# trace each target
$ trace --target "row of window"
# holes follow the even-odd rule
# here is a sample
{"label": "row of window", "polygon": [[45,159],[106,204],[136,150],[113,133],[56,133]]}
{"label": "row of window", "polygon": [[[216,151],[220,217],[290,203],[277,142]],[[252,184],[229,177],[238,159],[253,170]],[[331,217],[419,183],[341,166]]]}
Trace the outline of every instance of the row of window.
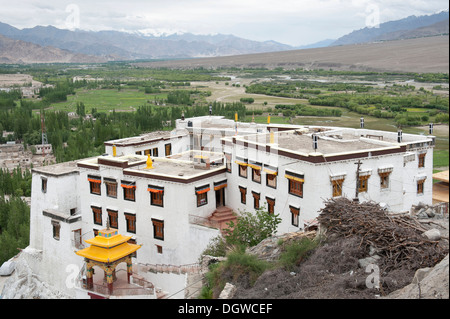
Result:
{"label": "row of window", "polygon": [[[150,203],[151,205],[163,207],[164,206],[163,202],[164,188],[156,186],[148,185],[148,190],[150,193]],[[130,201],[136,201],[136,186],[135,182],[121,181],[120,185],[123,190],[123,199]],[[115,179],[104,178],[104,182],[106,189],[106,196],[113,198],[118,198],[118,183]],[[90,184],[90,194],[101,195],[101,177],[93,176],[89,175],[88,180]]]}
{"label": "row of window", "polygon": [[[156,148],[146,149],[143,151],[145,155],[150,155],[153,157],[157,157],[159,156],[158,147],[154,147]],[[164,145],[165,156],[169,156],[172,155],[172,148],[171,143],[169,143]],[[142,155],[142,151],[136,151],[135,154],[140,155]]]}
{"label": "row of window", "polygon": [[[291,214],[291,224],[294,226],[298,226],[299,216],[300,212],[300,208],[299,207],[289,206]],[[268,213],[270,214],[274,214],[274,210],[276,198],[267,197],[266,195],[266,200],[268,207]],[[260,207],[260,193],[253,191],[252,190],[253,203],[254,209],[259,209]],[[241,203],[243,204],[247,204],[247,188],[242,186],[239,186],[240,195]]]}
{"label": "row of window", "polygon": [[[164,187],[149,185],[147,189],[150,193],[150,204],[154,206],[164,207]],[[135,182],[121,181],[121,186],[123,189],[123,197],[125,200],[134,201],[136,200],[136,186]],[[197,207],[203,206],[208,203],[208,198],[207,194],[210,189],[210,184],[206,184],[203,186],[194,188],[197,199]],[[101,195],[101,177],[88,175],[88,180],[90,184],[90,194]],[[106,186],[106,194],[108,197],[117,198],[117,192],[118,184],[116,180],[104,178],[104,182]],[[214,190],[218,190],[227,186],[227,181],[225,180],[220,182],[214,183]]]}
{"label": "row of window", "polygon": [[[251,170],[252,181],[261,184],[261,171],[263,167],[261,163],[247,163],[247,160],[238,160],[237,163],[239,167],[239,171],[238,172],[240,177],[244,178],[248,178],[248,166]],[[266,186],[273,188],[277,188],[277,173],[276,169],[265,168],[266,174]],[[231,165],[227,166],[227,171],[231,173]]]}
{"label": "row of window", "polygon": [[[261,170],[263,166],[261,163],[248,163],[248,159],[237,158],[236,162],[239,168],[238,175],[243,178],[248,178],[248,167],[251,167],[252,182],[261,183]],[[286,176],[289,181],[289,194],[295,195],[303,198],[303,187],[304,179],[302,175],[286,172]],[[266,174],[266,186],[276,188],[277,186],[277,169],[269,168],[264,167]],[[344,179],[331,180],[333,197],[342,196],[342,186]],[[380,180],[380,189],[389,189],[389,176],[392,170],[379,172]],[[358,187],[358,192],[368,192],[368,180],[370,175],[359,176]],[[425,159],[426,153],[418,154],[418,167],[425,167]],[[231,154],[225,154],[227,161],[227,172],[231,173]],[[418,182],[417,194],[423,194],[423,182]]]}
{"label": "row of window", "polygon": [[[136,215],[134,214],[123,212],[124,220],[126,227],[126,231],[130,233],[136,233]],[[155,239],[164,240],[164,221],[155,219],[152,219],[154,237]],[[117,229],[119,228],[119,215],[118,210],[106,209],[110,224],[110,227]],[[102,218],[103,211],[101,207],[91,206],[92,211],[93,215],[93,224],[103,226],[103,216]]]}
{"label": "row of window", "polygon": [[[358,187],[358,191],[359,193],[368,191],[368,180],[371,175],[359,176]],[[380,182],[380,188],[385,189],[389,188],[389,183],[390,183],[389,179],[391,171],[387,172],[379,172]],[[342,186],[344,179],[341,179],[332,181],[333,189],[333,197],[342,196]],[[425,179],[417,180],[417,194],[424,194],[424,185]]]}

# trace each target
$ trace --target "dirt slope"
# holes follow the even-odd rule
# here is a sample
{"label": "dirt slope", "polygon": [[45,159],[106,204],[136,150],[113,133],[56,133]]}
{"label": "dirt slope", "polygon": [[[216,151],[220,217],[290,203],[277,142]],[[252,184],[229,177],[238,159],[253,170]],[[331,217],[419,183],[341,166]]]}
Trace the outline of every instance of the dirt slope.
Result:
{"label": "dirt slope", "polygon": [[438,72],[449,73],[449,35],[445,36],[427,37],[422,38],[361,44],[278,52],[224,57],[191,59],[187,60],[165,61],[141,63],[137,65],[155,68],[163,67],[176,68],[193,68],[202,67],[207,68],[230,67],[262,67],[271,68],[282,67],[286,69],[293,69],[297,68],[314,69],[320,68],[337,70],[392,71],[419,72]]}

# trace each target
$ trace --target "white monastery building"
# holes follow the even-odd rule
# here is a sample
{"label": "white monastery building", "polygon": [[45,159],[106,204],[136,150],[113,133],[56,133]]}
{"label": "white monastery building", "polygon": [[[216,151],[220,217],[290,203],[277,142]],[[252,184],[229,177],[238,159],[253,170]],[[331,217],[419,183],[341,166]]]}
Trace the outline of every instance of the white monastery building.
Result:
{"label": "white monastery building", "polygon": [[[212,238],[219,236],[226,222],[235,218],[232,212],[251,211],[262,208],[281,217],[278,233],[301,231],[313,225],[326,199],[342,196],[361,201],[375,201],[394,212],[403,212],[420,203],[432,204],[432,175],[434,136],[405,134],[372,130],[315,126],[301,126],[241,123],[214,116],[177,120],[176,129],[171,132],[154,132],[140,136],[105,142],[105,155],[33,169],[31,209],[30,249],[35,252],[28,262],[34,271],[46,282],[74,298],[138,298],[186,298],[191,275],[198,266],[199,257]],[[114,247],[114,235],[117,231],[122,236],[114,254],[104,247]],[[115,268],[126,257],[128,270]],[[126,242],[129,247],[140,247],[129,254],[124,252]],[[114,291],[106,289],[105,282],[114,283]],[[116,231],[111,239],[107,238],[110,228]],[[88,248],[96,253],[91,257],[84,252]],[[128,273],[128,280],[122,278]],[[88,242],[95,243],[90,248]]]}

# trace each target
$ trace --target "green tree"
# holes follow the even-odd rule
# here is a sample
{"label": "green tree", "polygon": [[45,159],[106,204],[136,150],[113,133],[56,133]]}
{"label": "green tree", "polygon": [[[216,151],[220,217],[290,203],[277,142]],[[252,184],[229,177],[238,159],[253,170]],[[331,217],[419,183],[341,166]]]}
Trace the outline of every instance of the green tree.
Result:
{"label": "green tree", "polygon": [[30,211],[28,205],[18,197],[14,196],[7,201],[2,197],[0,197],[0,265],[18,253],[18,248],[25,248],[29,243],[29,233]]}
{"label": "green tree", "polygon": [[240,245],[248,247],[251,247],[256,245],[263,240],[275,234],[278,226],[281,222],[280,215],[270,214],[263,208],[256,210],[254,214],[246,211],[240,213],[237,217],[236,223],[232,221],[228,224],[229,228],[225,229],[226,239],[227,243],[236,245]]}

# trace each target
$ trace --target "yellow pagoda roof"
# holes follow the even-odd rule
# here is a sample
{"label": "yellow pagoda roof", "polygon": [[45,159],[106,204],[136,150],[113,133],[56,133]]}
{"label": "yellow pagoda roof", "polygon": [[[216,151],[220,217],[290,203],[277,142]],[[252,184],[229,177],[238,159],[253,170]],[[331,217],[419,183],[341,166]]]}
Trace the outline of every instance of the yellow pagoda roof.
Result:
{"label": "yellow pagoda roof", "polygon": [[77,255],[93,260],[106,263],[113,262],[130,254],[138,250],[142,246],[134,244],[124,243],[109,249],[104,248],[96,246],[92,246],[88,247],[76,252]]}
{"label": "yellow pagoda roof", "polygon": [[93,260],[106,263],[112,262],[131,254],[138,250],[142,246],[128,243],[126,242],[132,237],[119,235],[116,229],[106,229],[99,232],[97,236],[91,239],[86,240],[84,241],[92,245],[76,252],[77,255]]}
{"label": "yellow pagoda roof", "polygon": [[97,246],[101,247],[108,248],[119,245],[120,244],[128,241],[131,237],[132,236],[124,236],[118,233],[117,229],[105,229],[100,231],[99,231],[97,236],[93,238],[85,240],[86,243]]}

